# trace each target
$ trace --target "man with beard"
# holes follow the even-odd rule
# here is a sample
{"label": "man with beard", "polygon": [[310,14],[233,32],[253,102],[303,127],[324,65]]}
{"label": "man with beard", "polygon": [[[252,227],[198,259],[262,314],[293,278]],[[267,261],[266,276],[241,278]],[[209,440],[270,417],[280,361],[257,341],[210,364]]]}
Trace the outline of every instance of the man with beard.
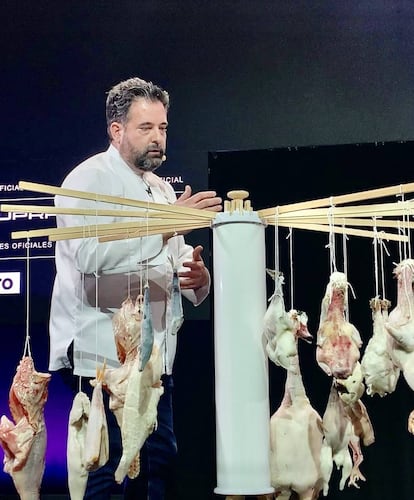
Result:
{"label": "man with beard", "polygon": [[[56,243],[56,276],[52,296],[50,320],[50,371],[58,370],[76,393],[79,389],[79,376],[84,391],[91,395],[90,379],[96,377],[96,368],[106,363],[107,369],[120,367],[115,344],[112,317],[127,297],[135,298],[142,290],[144,285],[149,284],[154,340],[163,356],[163,370],[162,381],[164,392],[158,405],[157,428],[149,437],[141,451],[141,469],[137,480],[127,480],[124,493],[125,498],[158,500],[165,498],[165,492],[170,481],[176,452],[176,443],[172,425],[172,371],[178,337],[170,331],[173,265],[178,267],[182,294],[196,305],[208,295],[211,279],[201,256],[202,246],[192,247],[186,244],[181,234],[151,236],[100,243],[94,238],[63,240]],[[213,190],[193,194],[188,185],[178,200],[171,186],[154,173],[165,159],[169,97],[167,92],[152,83],[136,78],[131,78],[114,86],[108,93],[106,104],[107,129],[110,141],[109,149],[87,159],[71,171],[62,184],[65,188],[164,204],[171,204],[219,212],[222,201]],[[110,457],[106,465],[89,473],[85,499],[109,500],[115,484],[114,473],[122,453],[120,430],[105,398],[110,444]],[[57,215],[57,227],[81,226],[132,220],[128,217]],[[61,196],[57,196],[54,203],[58,207],[73,207],[99,209],[127,209],[122,206]]]}

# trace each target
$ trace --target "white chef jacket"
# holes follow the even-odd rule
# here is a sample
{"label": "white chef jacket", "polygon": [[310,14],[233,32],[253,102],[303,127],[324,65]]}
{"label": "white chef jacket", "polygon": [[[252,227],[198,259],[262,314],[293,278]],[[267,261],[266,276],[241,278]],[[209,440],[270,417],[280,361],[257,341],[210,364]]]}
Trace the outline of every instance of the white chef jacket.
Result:
{"label": "white chef jacket", "polygon": [[[91,377],[96,376],[96,368],[106,362],[107,368],[119,366],[114,339],[112,316],[129,294],[134,298],[141,290],[141,277],[143,284],[149,279],[151,306],[155,340],[164,356],[164,373],[171,374],[176,351],[177,336],[167,332],[171,317],[172,260],[179,269],[183,270],[182,262],[191,261],[193,248],[186,244],[182,236],[171,237],[165,245],[161,234],[141,238],[99,243],[96,238],[88,238],[57,241],[55,254],[56,274],[52,295],[50,317],[50,354],[49,367],[51,371],[71,367],[67,354],[68,347],[73,341],[74,365],[74,374]],[[111,145],[108,150],[87,159],[70,172],[62,184],[64,188],[105,194],[119,197],[166,204],[175,202],[176,197],[172,187],[153,173],[145,173],[143,177],[134,172],[121,158],[117,149]],[[58,227],[79,226],[128,221],[133,219],[123,217],[56,215]],[[119,205],[60,196],[55,197],[55,206],[62,207],[138,209]],[[209,285],[196,290],[182,290],[183,295],[196,305],[202,302],[209,292]]]}

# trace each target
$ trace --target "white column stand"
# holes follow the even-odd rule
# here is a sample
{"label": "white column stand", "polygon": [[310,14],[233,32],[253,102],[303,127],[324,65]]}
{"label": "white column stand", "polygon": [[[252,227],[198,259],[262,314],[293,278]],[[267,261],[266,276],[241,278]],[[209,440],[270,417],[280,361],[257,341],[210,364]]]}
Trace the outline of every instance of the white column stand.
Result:
{"label": "white column stand", "polygon": [[255,212],[237,210],[231,213],[225,212],[216,215],[213,226],[214,317],[216,426],[217,482],[215,493],[225,495],[259,495],[273,492],[270,482],[269,449],[269,428],[268,363],[262,336],[262,327],[266,306],[265,249],[265,226]]}

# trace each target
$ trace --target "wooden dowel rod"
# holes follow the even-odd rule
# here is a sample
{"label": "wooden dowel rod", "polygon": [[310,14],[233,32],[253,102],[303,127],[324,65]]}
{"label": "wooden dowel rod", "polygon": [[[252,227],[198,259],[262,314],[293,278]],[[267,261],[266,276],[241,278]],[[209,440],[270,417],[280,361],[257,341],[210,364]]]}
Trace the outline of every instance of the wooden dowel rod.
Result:
{"label": "wooden dowel rod", "polygon": [[[410,222],[399,220],[380,219],[372,220],[371,218],[363,219],[349,217],[345,218],[339,217],[334,218],[334,225],[356,226],[377,227],[402,228],[400,229],[409,228],[414,228],[414,222]],[[307,217],[306,219],[297,217],[289,217],[281,219],[285,225],[293,223],[306,224],[314,223],[315,224],[322,224],[326,225],[328,223],[326,217]],[[270,218],[266,221],[268,225],[278,225],[278,222]]]}
{"label": "wooden dowel rod", "polygon": [[98,237],[99,241],[111,241],[119,239],[123,239],[148,236],[159,234],[172,233],[184,231],[190,231],[194,229],[210,227],[210,223],[206,221],[201,221],[195,224],[179,224],[175,226],[166,225],[168,226],[161,225],[145,228],[132,227],[128,229],[115,228],[104,230],[100,230],[86,234],[82,232],[76,233],[62,233],[49,235],[49,241],[57,241],[73,239],[78,239],[94,237]]}
{"label": "wooden dowel rod", "polygon": [[379,238],[388,240],[397,241],[408,242],[409,240],[408,236],[394,234],[390,233],[380,232],[376,233],[372,231],[361,230],[347,227],[333,226],[314,224],[289,224],[281,223],[280,226],[285,227],[323,232],[333,232],[339,234],[346,234],[356,236],[367,237],[373,239],[375,236]]}
{"label": "wooden dowel rod", "polygon": [[[389,203],[369,205],[360,205],[344,207],[339,207],[319,208],[290,211],[283,214],[278,214],[277,216],[280,220],[286,217],[305,217],[310,216],[333,217],[344,216],[352,214],[361,217],[365,216],[368,217],[379,215],[401,216],[408,215],[414,210],[414,202],[401,202],[397,203]],[[263,217],[267,219],[272,217],[276,217],[275,213]],[[258,214],[261,218],[263,211],[259,211]]]}
{"label": "wooden dowel rod", "polygon": [[411,193],[414,192],[414,183],[408,183],[387,187],[368,190],[336,196],[322,198],[314,200],[288,204],[262,210],[258,212],[261,217],[265,217],[269,215],[274,215],[277,210],[279,214],[291,211],[312,208],[317,208],[354,202],[401,194]]}
{"label": "wooden dowel rod", "polygon": [[[130,239],[142,237],[149,236],[157,234],[170,234],[174,232],[170,228],[166,228],[163,230],[158,230],[154,229],[147,232],[142,229],[132,234],[126,234],[128,233],[121,234],[111,235],[99,237],[98,240],[100,243],[119,240],[126,239]],[[182,231],[190,231],[196,229],[201,229],[211,227],[205,223],[200,222],[200,224],[196,226],[191,226],[191,228],[183,227],[177,228],[176,233],[180,233]]]}
{"label": "wooden dowel rod", "polygon": [[19,181],[19,187],[22,189],[38,192],[57,195],[102,202],[131,206],[145,209],[158,210],[175,213],[182,213],[204,219],[212,219],[216,217],[216,212],[185,207],[177,205],[169,205],[150,202],[144,202],[132,199],[118,197],[102,194],[68,189],[44,184],[35,183],[24,181]]}
{"label": "wooden dowel rod", "polygon": [[62,214],[63,215],[104,216],[122,217],[161,218],[177,219],[178,220],[184,219],[188,220],[189,216],[186,214],[179,213],[163,212],[160,210],[155,211],[140,210],[140,211],[128,209],[122,210],[112,209],[96,209],[60,207],[49,206],[27,205],[16,205],[2,204],[0,207],[1,212],[21,213],[42,213],[50,215]]}
{"label": "wooden dowel rod", "polygon": [[148,220],[137,221],[102,224],[96,224],[81,226],[75,226],[55,228],[49,228],[26,231],[17,231],[11,233],[11,239],[17,239],[58,235],[80,235],[76,237],[93,237],[105,232],[135,230],[142,228],[165,227],[174,228],[177,226],[191,227],[200,223],[210,226],[210,221],[206,221],[178,220],[162,220],[146,219]]}
{"label": "wooden dowel rod", "polygon": [[[63,239],[89,238],[113,234],[132,234],[138,232],[145,234],[149,233],[154,230],[151,234],[161,233],[166,230],[170,232],[190,229],[194,227],[194,223],[164,224],[160,223],[146,226],[144,225],[137,225],[126,228],[117,227],[101,229],[99,226],[91,227],[86,231],[81,230],[65,232],[66,231],[55,232],[49,235],[49,241],[57,241]],[[207,228],[210,224],[207,222],[201,221],[196,223],[196,228],[201,224]]]}

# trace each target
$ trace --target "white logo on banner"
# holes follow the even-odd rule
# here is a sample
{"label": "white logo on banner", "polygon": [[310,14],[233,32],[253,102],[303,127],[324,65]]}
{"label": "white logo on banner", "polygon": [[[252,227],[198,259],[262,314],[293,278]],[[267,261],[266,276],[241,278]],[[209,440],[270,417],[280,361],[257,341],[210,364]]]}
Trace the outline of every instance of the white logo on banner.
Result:
{"label": "white logo on banner", "polygon": [[0,294],[20,294],[20,272],[0,272]]}

